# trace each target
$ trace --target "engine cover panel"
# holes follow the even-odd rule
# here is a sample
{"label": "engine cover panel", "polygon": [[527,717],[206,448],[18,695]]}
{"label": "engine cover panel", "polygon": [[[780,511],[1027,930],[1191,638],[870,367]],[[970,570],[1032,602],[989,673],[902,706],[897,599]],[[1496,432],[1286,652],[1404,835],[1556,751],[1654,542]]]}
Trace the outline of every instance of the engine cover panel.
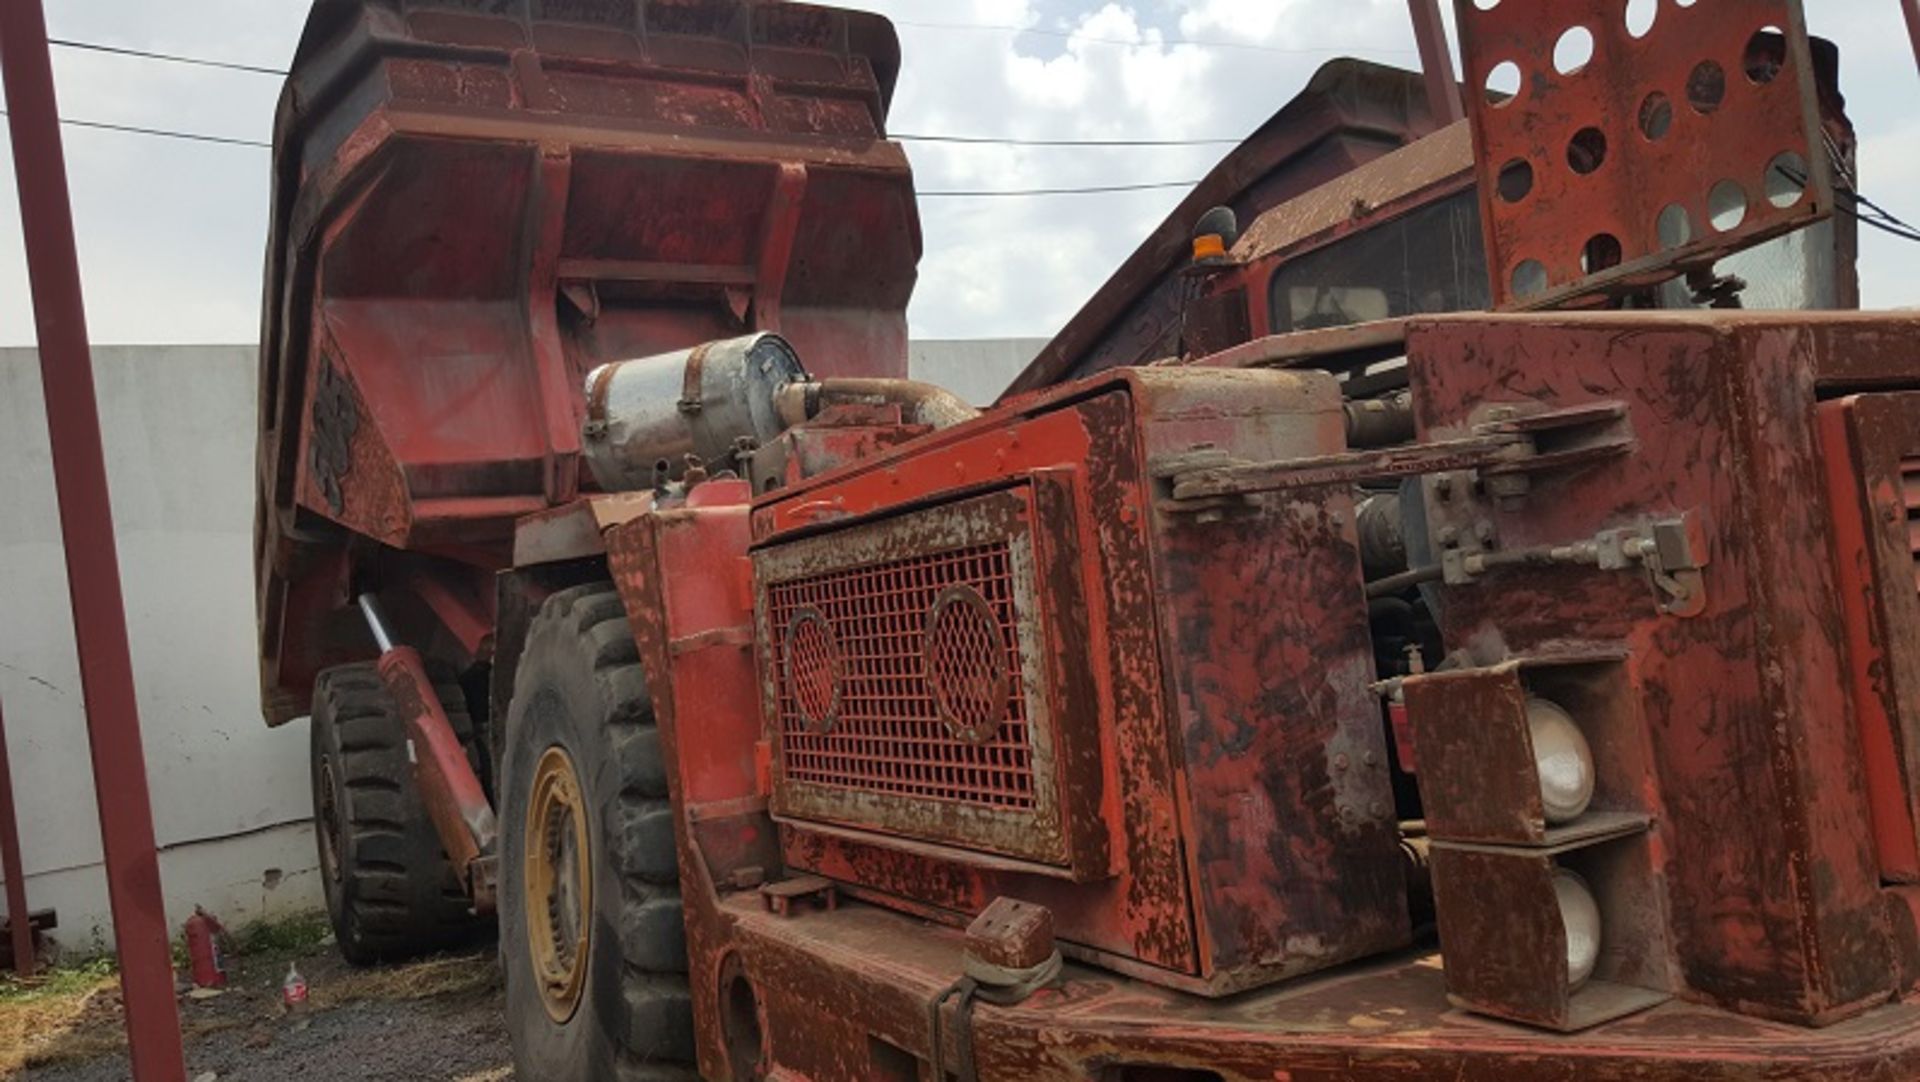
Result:
{"label": "engine cover panel", "polygon": [[[1007,488],[764,549],[755,555],[766,708],[775,744],[774,815],[829,822],[1034,861],[1081,878],[1105,876],[1105,828],[1090,814],[1072,824],[1060,798],[1069,733],[1056,724],[1072,710],[1059,691],[1082,675],[1057,671],[1046,649],[1062,611],[1078,605],[1082,592],[1072,565],[1045,574],[1074,543],[1068,474],[1030,476]],[[1067,531],[1036,529],[1044,504],[1067,512],[1050,516]],[[1098,774],[1071,782],[1100,789]]]}
{"label": "engine cover panel", "polygon": [[[788,868],[829,877],[864,898],[960,924],[1002,895],[1048,907],[1064,952],[1169,986],[1219,996],[1403,946],[1410,937],[1380,708],[1369,687],[1374,675],[1350,489],[1325,485],[1262,495],[1206,515],[1167,506],[1154,462],[1211,448],[1244,459],[1303,458],[1345,450],[1339,389],[1326,374],[1163,368],[1116,370],[761,498],[753,511],[764,733],[773,752],[773,800]],[[965,719],[942,715],[936,623],[992,613],[987,653],[1006,662],[948,690],[999,705],[985,743],[967,745]],[[821,674],[838,674],[834,689],[806,684]],[[1003,745],[1003,734],[1028,740],[1024,754]],[[791,664],[809,649],[820,664]]]}

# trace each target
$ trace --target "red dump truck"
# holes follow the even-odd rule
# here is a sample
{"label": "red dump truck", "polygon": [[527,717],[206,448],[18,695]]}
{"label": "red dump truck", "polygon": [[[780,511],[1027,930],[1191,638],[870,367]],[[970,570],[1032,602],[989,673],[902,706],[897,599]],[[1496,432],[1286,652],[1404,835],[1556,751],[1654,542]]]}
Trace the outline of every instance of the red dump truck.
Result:
{"label": "red dump truck", "polygon": [[[921,245],[909,162],[885,126],[901,52],[884,18],[800,4],[706,0],[318,0],[279,108],[263,332],[256,553],[263,698],[272,725],[310,716],[319,858],[341,950],[367,964],[498,932],[518,1078],[555,1082],[674,1079],[1314,1082],[1339,1079],[1908,1079],[1920,1066],[1920,323],[1853,308],[1854,158],[1833,48],[1809,36],[1798,0],[1660,4],[1650,27],[1597,0],[1457,4],[1469,119],[1443,124],[1414,74],[1339,60],[1216,169],[988,411],[906,378],[906,311]],[[1548,58],[1569,27],[1589,34],[1589,59],[1562,71]]]}

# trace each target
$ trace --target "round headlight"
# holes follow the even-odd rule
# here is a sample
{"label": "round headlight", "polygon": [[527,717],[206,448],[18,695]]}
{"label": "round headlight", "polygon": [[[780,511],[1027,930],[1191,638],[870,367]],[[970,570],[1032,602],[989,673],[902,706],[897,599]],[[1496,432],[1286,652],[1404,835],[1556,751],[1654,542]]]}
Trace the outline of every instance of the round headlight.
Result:
{"label": "round headlight", "polygon": [[1583,878],[1571,871],[1560,869],[1554,873],[1553,885],[1565,934],[1570,991],[1578,989],[1592,976],[1600,953],[1602,933],[1601,916],[1596,899]]}
{"label": "round headlight", "polygon": [[1553,826],[1575,820],[1587,810],[1594,794],[1595,770],[1591,748],[1578,726],[1564,709],[1543,699],[1533,698],[1527,702],[1527,715],[1546,821]]}

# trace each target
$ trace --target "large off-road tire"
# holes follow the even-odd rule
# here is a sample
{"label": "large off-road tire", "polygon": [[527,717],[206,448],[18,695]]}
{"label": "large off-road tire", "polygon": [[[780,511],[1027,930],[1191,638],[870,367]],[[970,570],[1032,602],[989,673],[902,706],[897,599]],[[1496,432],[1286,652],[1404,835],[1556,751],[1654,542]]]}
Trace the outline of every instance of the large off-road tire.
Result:
{"label": "large off-road tire", "polygon": [[518,664],[504,735],[499,906],[508,1018],[518,1077],[546,1082],[649,1082],[693,1078],[694,1040],[672,812],[667,797],[666,774],[644,675],[619,596],[610,585],[594,583],[550,596],[531,624]]}
{"label": "large off-road tire", "polygon": [[[475,917],[414,784],[405,722],[385,692],[374,663],[357,663],[326,670],[316,680],[311,720],[311,766],[319,863],[330,918],[342,956],[357,966],[406,958],[471,942],[483,935],[488,923]],[[473,731],[461,689],[453,680],[439,680],[435,687],[452,728],[475,757]]]}

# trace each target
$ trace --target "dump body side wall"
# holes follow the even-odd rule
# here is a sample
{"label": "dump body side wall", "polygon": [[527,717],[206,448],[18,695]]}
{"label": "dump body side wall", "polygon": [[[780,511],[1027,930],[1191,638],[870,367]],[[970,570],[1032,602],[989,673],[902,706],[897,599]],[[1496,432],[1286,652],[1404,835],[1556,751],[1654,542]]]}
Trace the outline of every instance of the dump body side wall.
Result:
{"label": "dump body side wall", "polygon": [[[493,592],[467,581],[507,565],[512,522],[590,489],[578,463],[584,375],[595,365],[762,329],[784,333],[818,375],[904,375],[906,311],[921,247],[907,159],[884,134],[899,46],[883,18],[801,5],[708,0],[573,6],[536,17],[476,0],[325,0],[316,6],[279,109],[263,335],[257,545],[264,696],[272,722],[299,715],[316,670],[369,652],[358,627],[332,619],[351,585],[405,593],[392,564],[397,550],[430,555],[438,576],[489,603]],[[484,660],[484,647],[448,660]],[[408,636],[433,634],[430,618]]]}

